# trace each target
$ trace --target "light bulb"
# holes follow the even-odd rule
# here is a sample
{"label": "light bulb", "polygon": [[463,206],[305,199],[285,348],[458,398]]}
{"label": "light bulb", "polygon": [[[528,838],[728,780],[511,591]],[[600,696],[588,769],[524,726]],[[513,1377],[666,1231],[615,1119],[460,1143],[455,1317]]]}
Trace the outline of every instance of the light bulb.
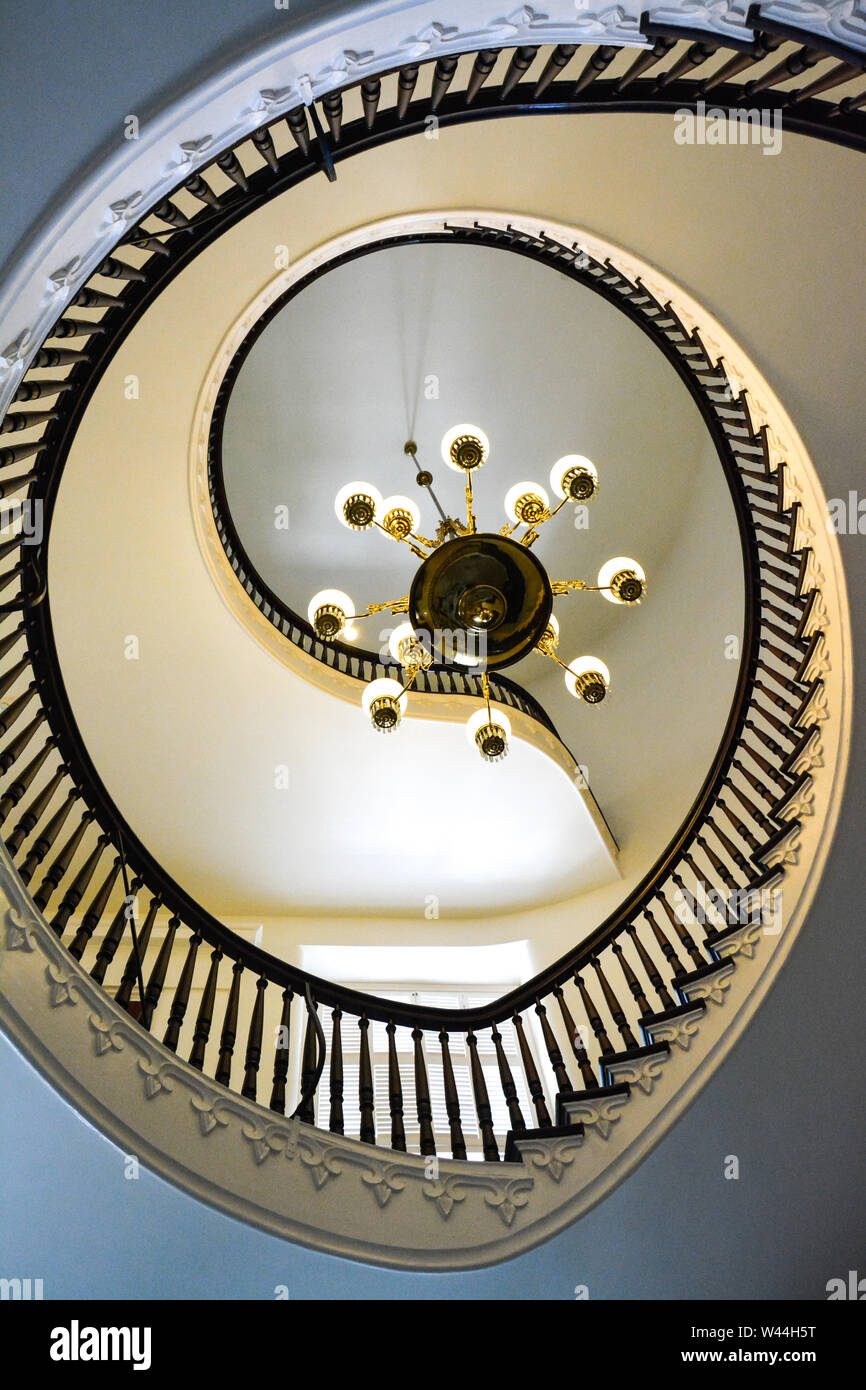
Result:
{"label": "light bulb", "polygon": [[549,498],[545,489],[536,483],[527,481],[515,484],[507,492],[504,500],[505,510],[510,521],[533,525],[542,520],[549,509]]}
{"label": "light bulb", "polygon": [[316,594],[310,601],[307,612],[309,620],[319,638],[326,641],[332,641],[339,637],[346,639],[350,633],[357,635],[356,629],[347,627],[346,617],[354,612],[354,606],[350,597],[344,592],[337,589],[324,589]]}
{"label": "light bulb", "polygon": [[594,656],[582,656],[571,662],[565,673],[565,683],[569,693],[589,704],[597,704],[606,697],[610,684],[610,673],[604,662]]}
{"label": "light bulb", "polygon": [[390,678],[379,678],[367,684],[362,693],[362,707],[369,716],[373,727],[380,732],[392,732],[397,726],[407,707],[407,697],[399,682]]}
{"label": "light bulb", "polygon": [[446,465],[457,472],[467,472],[483,465],[486,461],[489,454],[489,441],[484,431],[475,425],[464,423],[454,427],[444,435],[441,445],[441,456]]}
{"label": "light bulb", "polygon": [[384,500],[379,514],[382,526],[393,536],[399,539],[405,539],[409,534],[417,531],[421,520],[420,507],[411,499],[405,496],[395,495]]}
{"label": "light bulb", "polygon": [[606,562],[599,571],[597,583],[605,598],[611,602],[630,606],[640,602],[646,591],[646,576],[638,562],[628,557],[614,557]]}
{"label": "light bulb", "polygon": [[511,726],[508,717],[497,708],[492,707],[489,715],[486,704],[472,714],[466,724],[466,733],[469,742],[477,747],[483,759],[489,762],[499,762],[506,756],[511,735]]}
{"label": "light bulb", "polygon": [[590,500],[596,493],[598,486],[598,473],[593,463],[585,456],[573,454],[564,456],[555,462],[550,472],[550,485],[555,494],[562,499],[568,497],[575,502],[584,503]]}
{"label": "light bulb", "polygon": [[381,514],[383,500],[380,493],[372,484],[357,481],[345,485],[339,491],[335,499],[335,511],[338,518],[347,528],[355,530],[364,530],[372,526]]}

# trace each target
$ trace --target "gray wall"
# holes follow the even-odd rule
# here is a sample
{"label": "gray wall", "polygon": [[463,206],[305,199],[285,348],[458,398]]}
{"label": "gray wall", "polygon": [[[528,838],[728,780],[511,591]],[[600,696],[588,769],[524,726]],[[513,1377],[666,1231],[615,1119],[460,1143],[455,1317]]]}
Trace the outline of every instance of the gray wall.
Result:
{"label": "gray wall", "polygon": [[[237,1224],[144,1173],[137,1183],[124,1180],[122,1156],[63,1103],[4,1041],[0,1050],[3,1122],[0,1158],[5,1209],[0,1237],[0,1274],[44,1278],[46,1297],[270,1298],[276,1284],[288,1284],[292,1297],[570,1298],[575,1284],[588,1283],[592,1298],[823,1298],[827,1280],[854,1267],[866,1274],[862,1060],[866,1035],[863,913],[866,765],[862,703],[857,715],[845,809],[816,905],[776,986],[735,1051],[685,1116],[630,1179],[597,1209],[546,1246],[503,1267],[461,1276],[410,1276],[378,1271],[301,1250]],[[5,0],[0,6],[0,187],[4,188],[0,264],[71,177],[114,141],[125,114],[145,115],[195,74],[284,25],[289,17],[262,0],[211,0],[205,9],[175,0],[81,0],[75,5],[46,0],[38,8]],[[862,401],[862,333],[833,358],[849,368],[827,370],[828,330],[814,324],[811,342],[790,336],[780,304],[758,361],[778,385],[817,460],[828,497],[865,487],[860,435],[850,427],[852,405]],[[841,537],[858,645],[866,629],[866,540]],[[810,389],[798,391],[794,360],[814,355]],[[724,1181],[723,1160],[728,1153],[740,1156],[741,1180]],[[697,257],[682,277],[700,294],[704,283]],[[835,205],[838,217],[854,241],[853,209]],[[291,18],[308,8],[326,15],[332,7],[292,1]],[[808,321],[809,279],[790,288],[805,297],[804,328]],[[651,235],[646,220],[636,233],[635,250]],[[821,275],[821,248],[816,247],[811,273]],[[736,254],[752,254],[748,231]],[[794,208],[788,235],[797,236]]]}

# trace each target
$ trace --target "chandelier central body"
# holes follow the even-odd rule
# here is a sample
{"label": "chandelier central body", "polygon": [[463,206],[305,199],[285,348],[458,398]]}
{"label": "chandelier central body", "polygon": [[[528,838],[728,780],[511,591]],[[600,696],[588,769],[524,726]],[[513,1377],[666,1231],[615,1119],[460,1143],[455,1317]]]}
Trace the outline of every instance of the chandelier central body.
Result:
{"label": "chandelier central body", "polygon": [[403,451],[415,463],[417,484],[428,492],[441,518],[434,540],[420,534],[421,512],[414,500],[398,495],[385,500],[372,484],[353,481],[339,490],[334,508],[341,524],[355,531],[377,530],[408,547],[420,561],[408,596],[384,603],[371,603],[357,613],[349,596],[339,589],[322,590],[309,602],[308,617],[321,641],[350,640],[357,634],[352,621],[386,612],[408,615],[391,633],[387,650],[402,670],[404,682],[383,676],[367,684],[361,700],[374,728],[386,733],[396,728],[407,708],[407,693],[422,672],[434,664],[475,668],[480,675],[484,703],[469,719],[466,731],[486,762],[499,762],[507,752],[510,724],[504,710],[492,708],[488,672],[515,664],[534,650],[563,668],[567,690],[589,706],[605,699],[611,678],[605,663],[595,656],[581,656],[567,665],[557,654],[560,627],[552,609],[555,597],[592,589],[613,603],[634,608],[645,594],[645,575],[637,561],[618,556],[601,567],[596,586],[582,580],[552,580],[531,549],[542,527],[570,503],[584,507],[596,494],[599,478],[594,464],[583,455],[564,455],[552,465],[549,484],[560,500],[552,505],[544,486],[528,481],[515,483],[505,495],[506,524],[498,533],[478,531],[473,498],[473,474],[488,460],[489,440],[479,427],[462,423],[448,431],[441,442],[441,457],[448,468],[464,476],[466,521],[447,515],[433,489],[433,474],[418,463],[416,442],[407,440]]}
{"label": "chandelier central body", "polygon": [[480,652],[487,669],[499,669],[514,664],[536,648],[548,625],[553,607],[553,592],[547,572],[532,551],[517,541],[491,532],[454,537],[435,550],[418,568],[409,595],[409,617],[420,641],[436,661],[460,659],[455,636],[466,634],[466,653]]}

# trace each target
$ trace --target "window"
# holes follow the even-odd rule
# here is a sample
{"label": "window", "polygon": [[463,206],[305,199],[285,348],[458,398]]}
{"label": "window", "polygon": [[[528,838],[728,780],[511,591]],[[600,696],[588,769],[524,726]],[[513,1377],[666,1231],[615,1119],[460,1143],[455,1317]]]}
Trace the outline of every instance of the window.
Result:
{"label": "window", "polygon": [[[483,1158],[482,1147],[472,1086],[469,1049],[463,1034],[450,1034],[449,1048],[460,1107],[461,1125],[469,1158]],[[374,1088],[374,1117],[377,1143],[389,1146],[391,1135],[389,1087],[388,1037],[385,1023],[372,1021],[368,1032]],[[358,987],[395,1001],[449,1009],[476,1008],[493,1002],[503,991],[425,987],[421,989],[385,990],[366,984]],[[360,1115],[358,1096],[360,1061],[360,1032],[356,1018],[344,1016],[340,1023],[343,1058],[343,1110],[345,1135],[360,1137]],[[443,1064],[438,1035],[425,1031],[423,1042],[437,1154],[451,1154],[450,1128],[446,1109]],[[415,1100],[414,1045],[410,1028],[397,1026],[395,1040],[403,1093],[403,1118],[408,1150],[417,1152],[421,1140]],[[490,1101],[494,1131],[501,1151],[511,1124],[501,1085],[494,1044],[488,1028],[477,1034],[478,1053]],[[534,1123],[514,1025],[510,1021],[499,1025],[503,1048],[514,1081],[520,1108],[528,1127]],[[326,1130],[329,1126],[330,1108],[329,1066],[326,1062],[317,1097],[317,1124]],[[333,1026],[330,1009],[321,1012],[330,1057]]]}

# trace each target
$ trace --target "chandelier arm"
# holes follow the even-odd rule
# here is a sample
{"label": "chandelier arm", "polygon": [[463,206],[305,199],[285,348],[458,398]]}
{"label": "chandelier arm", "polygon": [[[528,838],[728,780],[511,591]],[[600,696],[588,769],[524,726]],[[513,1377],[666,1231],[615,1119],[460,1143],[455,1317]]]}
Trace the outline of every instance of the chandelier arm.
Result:
{"label": "chandelier arm", "polygon": [[607,592],[611,589],[610,585],[601,586],[589,584],[580,580],[562,580],[551,582],[551,590],[555,596],[563,596],[572,591],[595,592]]}
{"label": "chandelier arm", "polygon": [[467,514],[467,529],[470,534],[476,533],[476,522],[473,510],[473,489],[471,472],[467,471],[465,483],[465,490]]}
{"label": "chandelier arm", "polygon": [[548,511],[536,522],[532,526],[523,539],[523,544],[531,546],[538,535],[542,526],[548,521],[557,515],[570,499],[566,497],[559,502],[556,507]]}

